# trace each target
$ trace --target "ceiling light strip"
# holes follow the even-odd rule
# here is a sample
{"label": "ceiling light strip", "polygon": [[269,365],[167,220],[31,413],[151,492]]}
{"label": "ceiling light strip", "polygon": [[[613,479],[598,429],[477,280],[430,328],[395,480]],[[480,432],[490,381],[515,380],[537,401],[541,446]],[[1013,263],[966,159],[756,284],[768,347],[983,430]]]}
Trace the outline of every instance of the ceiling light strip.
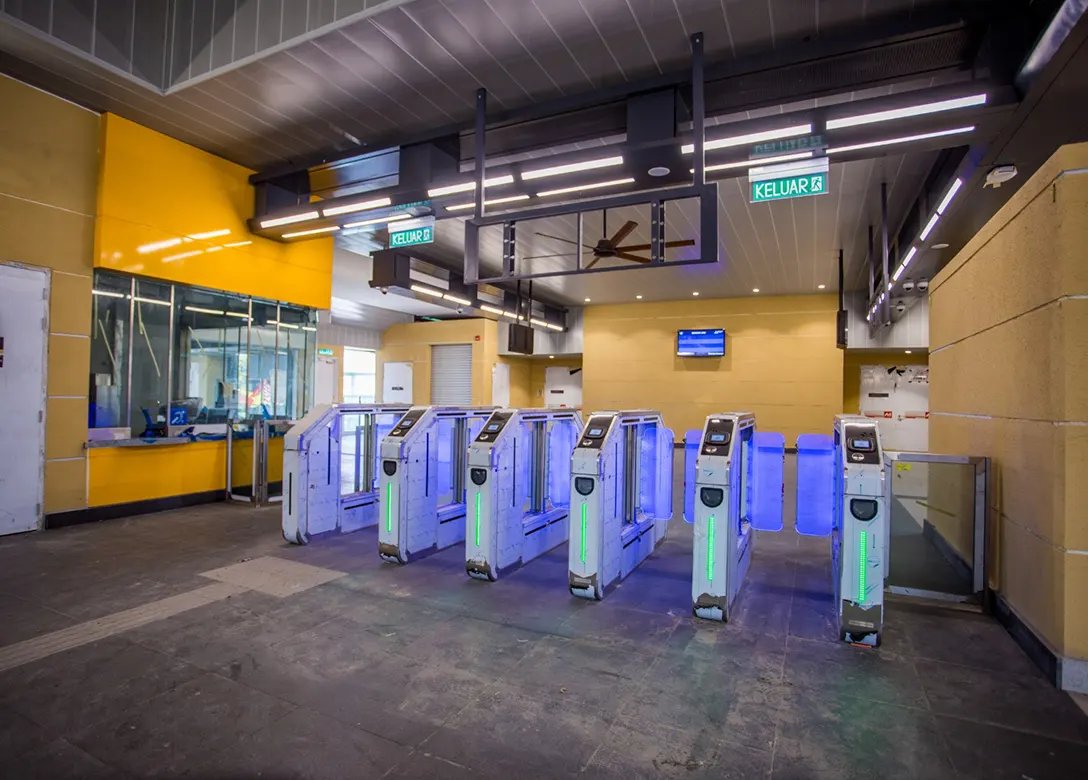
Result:
{"label": "ceiling light strip", "polygon": [[906,118],[983,105],[987,102],[987,95],[983,93],[958,98],[851,116],[828,120],[825,125],[828,130],[839,129],[880,122]]}
{"label": "ceiling light strip", "polygon": [[[484,206],[497,205],[512,202],[523,201],[528,199],[532,196],[526,194],[485,201]],[[475,203],[464,203],[446,207],[446,211],[455,211],[468,210],[475,207]]]}
{"label": "ceiling light strip", "polygon": [[[427,191],[428,197],[435,198],[458,193],[474,191],[476,186],[475,180],[436,188]],[[514,179],[513,175],[507,175],[485,180],[485,188],[501,186],[507,185],[513,183]]]}
{"label": "ceiling light strip", "polygon": [[622,156],[611,157],[525,171],[521,173],[521,179],[526,180],[531,180],[559,175],[622,165],[625,160]]}
{"label": "ceiling light strip", "polygon": [[935,227],[940,218],[940,214],[936,213],[931,216],[931,218],[923,229],[918,240],[925,241]]}
{"label": "ceiling light strip", "polygon": [[448,294],[444,294],[442,297],[447,300],[466,306],[471,306],[472,302],[471,301],[454,295]]}
{"label": "ceiling light strip", "polygon": [[538,197],[548,197],[604,188],[628,185],[634,183],[635,178],[620,179],[552,190],[542,192],[538,193]]}
{"label": "ceiling light strip", "polygon": [[826,155],[835,154],[912,142],[972,132],[976,129],[975,126],[967,126],[946,130],[869,142],[837,147],[827,148]]}
{"label": "ceiling light strip", "polygon": [[[705,146],[706,151],[754,144],[811,134],[813,129],[812,124],[801,124],[777,129],[706,141]],[[694,144],[686,144],[681,147],[682,153],[691,155],[694,151]]]}
{"label": "ceiling light strip", "polygon": [[942,200],[937,209],[938,215],[943,215],[946,209],[962,187],[962,179],[958,178],[953,182],[945,196]]}
{"label": "ceiling light strip", "polygon": [[123,293],[109,291],[99,290],[92,290],[92,294],[96,296],[100,296],[114,298],[125,298],[128,296]]}
{"label": "ceiling light strip", "polygon": [[293,238],[339,231],[341,227],[337,226],[329,226],[331,227],[326,227],[288,233],[283,234],[281,238]]}
{"label": "ceiling light strip", "polygon": [[260,227],[263,229],[292,224],[318,218],[320,214],[315,210],[287,216],[264,220],[259,223]]}
{"label": "ceiling light strip", "polygon": [[222,310],[215,310],[192,306],[185,306],[184,309],[189,312],[207,314],[211,315],[224,316],[225,312]]}
{"label": "ceiling light strip", "polygon": [[327,217],[353,213],[363,211],[386,207],[390,206],[392,202],[390,198],[386,197],[337,206],[334,206],[322,209],[323,216]]}
{"label": "ceiling light strip", "polygon": [[343,229],[348,229],[362,227],[372,225],[385,224],[413,218],[411,214],[401,213],[375,218],[368,219],[362,221],[349,223],[344,225]]}
{"label": "ceiling light strip", "polygon": [[[733,162],[706,166],[706,172],[710,172],[743,168],[749,168],[813,158],[815,151],[802,152]],[[694,169],[691,169],[690,173],[694,173]]]}
{"label": "ceiling light strip", "polygon": [[441,298],[445,295],[442,291],[416,284],[412,284],[409,290],[437,298]]}

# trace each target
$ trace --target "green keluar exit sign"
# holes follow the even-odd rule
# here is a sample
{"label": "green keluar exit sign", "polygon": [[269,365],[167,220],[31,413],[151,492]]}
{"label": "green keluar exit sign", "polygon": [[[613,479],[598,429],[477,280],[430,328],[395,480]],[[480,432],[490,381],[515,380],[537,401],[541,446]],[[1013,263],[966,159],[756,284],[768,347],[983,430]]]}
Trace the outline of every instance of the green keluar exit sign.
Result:
{"label": "green keluar exit sign", "polygon": [[390,226],[389,241],[389,247],[392,248],[412,246],[433,243],[434,239],[434,226],[432,224],[408,229],[398,229],[395,231]]}
{"label": "green keluar exit sign", "polygon": [[810,196],[824,194],[828,192],[827,172],[816,172],[751,182],[751,202],[755,203],[775,200]]}

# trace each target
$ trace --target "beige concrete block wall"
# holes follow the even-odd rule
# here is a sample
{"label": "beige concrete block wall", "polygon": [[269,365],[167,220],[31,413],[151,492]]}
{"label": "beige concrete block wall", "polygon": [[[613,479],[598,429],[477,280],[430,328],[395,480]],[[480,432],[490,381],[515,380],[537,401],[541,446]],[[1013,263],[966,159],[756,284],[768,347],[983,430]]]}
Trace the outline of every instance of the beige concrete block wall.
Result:
{"label": "beige concrete block wall", "polygon": [[87,471],[84,446],[87,437],[91,292],[100,128],[99,115],[0,74],[0,218],[0,261],[42,267],[50,271],[50,286],[46,418],[45,514],[87,507]]}
{"label": "beige concrete block wall", "polygon": [[[836,346],[835,331],[837,300],[831,295],[804,296],[703,300],[588,307],[585,313],[583,403],[584,409],[646,408],[660,410],[678,438],[687,430],[700,428],[708,414],[725,411],[754,411],[763,430],[783,433],[791,447],[799,433],[829,432],[843,404],[843,356]],[[676,356],[676,333],[678,329],[724,327],[728,336],[725,358],[684,358]]]}
{"label": "beige concrete block wall", "polygon": [[1059,655],[1088,660],[1088,510],[1088,270],[1088,143],[1061,148],[932,282],[930,296],[930,441],[933,452],[989,456],[994,468],[989,514],[991,581],[1018,616]]}

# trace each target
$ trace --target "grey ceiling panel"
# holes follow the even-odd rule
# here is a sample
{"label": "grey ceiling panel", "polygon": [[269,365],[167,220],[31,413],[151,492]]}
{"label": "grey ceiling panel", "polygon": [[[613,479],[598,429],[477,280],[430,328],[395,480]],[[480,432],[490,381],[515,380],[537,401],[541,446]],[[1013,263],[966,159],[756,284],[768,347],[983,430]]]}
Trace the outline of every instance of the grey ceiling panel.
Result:
{"label": "grey ceiling panel", "polygon": [[820,0],[817,10],[818,20],[818,32],[836,28],[845,24],[856,23],[860,19],[864,18],[869,0]]}
{"label": "grey ceiling panel", "polygon": [[3,11],[18,20],[48,34],[50,30],[51,10],[51,2],[40,0],[4,0]]}
{"label": "grey ceiling panel", "polygon": [[196,0],[172,0],[170,34],[170,39],[167,74],[169,84],[188,78],[190,60],[192,52],[193,27],[192,23]]}
{"label": "grey ceiling panel", "polygon": [[169,0],[139,0],[134,7],[134,28],[131,73],[161,89],[165,84],[167,26],[169,22]]}
{"label": "grey ceiling panel", "polygon": [[192,20],[192,32],[189,76],[193,78],[203,75],[211,69],[212,65],[213,43],[217,32],[214,0],[204,0],[194,5]]}
{"label": "grey ceiling panel", "polygon": [[772,33],[769,0],[722,0],[733,46],[738,57],[771,47],[772,42]]}
{"label": "grey ceiling panel", "polygon": [[678,2],[676,6],[684,29],[687,35],[700,31],[704,32],[704,48],[709,59],[727,59],[735,56],[733,45],[721,2],[703,2]]}
{"label": "grey ceiling panel", "polygon": [[330,24],[336,20],[337,3],[336,0],[309,0],[308,5],[308,29],[311,30]]}
{"label": "grey ceiling panel", "polygon": [[281,40],[280,34],[282,27],[282,0],[258,0],[258,5],[256,19],[256,26],[257,34],[256,38],[258,51],[278,45]]}
{"label": "grey ceiling panel", "polygon": [[595,3],[591,1],[579,0],[597,33],[605,42],[610,52],[616,60],[625,76],[629,79],[648,74],[662,72],[654,57],[644,33],[638,24],[630,8],[626,3],[618,4]]}
{"label": "grey ceiling panel", "polygon": [[93,53],[93,37],[94,0],[52,0],[52,16],[50,33],[58,39],[87,53]]}
{"label": "grey ceiling panel", "polygon": [[806,37],[814,37],[817,24],[818,0],[769,0],[771,20],[775,47],[779,48],[799,41]]}
{"label": "grey ceiling panel", "polygon": [[522,45],[540,64],[560,90],[570,93],[592,88],[593,81],[535,4],[524,0],[487,0],[488,5]]}
{"label": "grey ceiling panel", "polygon": [[235,35],[235,0],[214,0],[212,14],[212,37],[209,48],[210,64],[210,69],[218,69],[230,64],[233,60],[235,55],[234,41]]}
{"label": "grey ceiling panel", "polygon": [[116,0],[107,7],[103,5],[97,8],[93,32],[94,38],[93,50],[96,57],[111,65],[127,72],[131,72],[132,54],[134,38],[135,0]]}
{"label": "grey ceiling panel", "polygon": [[670,2],[654,2],[652,3],[633,3],[630,8],[635,17],[639,30],[646,40],[655,61],[664,71],[673,70],[690,61],[691,51],[689,36],[696,31],[706,31],[701,28],[693,28],[690,32],[685,29],[678,11],[678,6]]}
{"label": "grey ceiling panel", "polygon": [[241,60],[254,54],[257,50],[257,34],[258,0],[236,0],[236,11],[234,17],[233,50],[232,60]]}
{"label": "grey ceiling panel", "polygon": [[289,1],[282,3],[282,10],[280,36],[280,42],[299,36],[307,32],[309,20],[308,15],[308,2],[293,2]]}

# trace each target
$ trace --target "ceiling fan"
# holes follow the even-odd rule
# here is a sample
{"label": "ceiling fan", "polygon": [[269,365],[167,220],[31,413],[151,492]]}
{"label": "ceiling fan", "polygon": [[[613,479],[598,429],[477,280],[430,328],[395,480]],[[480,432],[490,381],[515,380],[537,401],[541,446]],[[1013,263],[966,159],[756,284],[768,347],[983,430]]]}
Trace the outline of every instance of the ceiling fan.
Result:
{"label": "ceiling fan", "polygon": [[[603,237],[594,245],[582,244],[584,248],[592,250],[593,257],[583,270],[591,269],[603,258],[616,258],[644,264],[651,264],[651,258],[632,253],[651,249],[651,244],[621,246],[622,242],[638,227],[638,222],[628,220],[611,238]],[[694,246],[696,241],[688,239],[666,242],[663,247],[672,248]],[[575,256],[581,255],[580,251],[573,252],[534,256],[523,259],[527,260]],[[577,245],[577,241],[538,232],[536,235],[554,240]],[[605,214],[603,232],[607,235],[607,214]]]}

